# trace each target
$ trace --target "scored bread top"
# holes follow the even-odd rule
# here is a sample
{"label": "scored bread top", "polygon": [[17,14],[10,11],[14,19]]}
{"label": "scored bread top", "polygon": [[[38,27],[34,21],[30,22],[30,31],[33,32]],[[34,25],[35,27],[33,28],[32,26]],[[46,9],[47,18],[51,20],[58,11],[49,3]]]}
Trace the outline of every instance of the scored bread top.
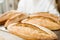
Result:
{"label": "scored bread top", "polygon": [[50,14],[46,12],[39,12],[37,13],[36,13],[32,15],[30,15],[30,18],[36,18],[43,17],[48,18],[58,23],[59,25],[59,21],[58,16],[51,14]]}
{"label": "scored bread top", "polygon": [[[49,29],[45,28],[46,27],[39,26],[34,24],[30,24],[30,23],[13,23],[13,24],[11,24],[8,26],[8,29],[12,33],[20,36],[22,36],[22,34],[25,34],[23,35],[24,38],[27,37],[26,39],[28,39],[28,38],[35,38],[35,39],[57,39],[57,35],[54,32],[51,31]],[[26,36],[24,37],[24,36]],[[17,30],[17,31],[16,31]]]}

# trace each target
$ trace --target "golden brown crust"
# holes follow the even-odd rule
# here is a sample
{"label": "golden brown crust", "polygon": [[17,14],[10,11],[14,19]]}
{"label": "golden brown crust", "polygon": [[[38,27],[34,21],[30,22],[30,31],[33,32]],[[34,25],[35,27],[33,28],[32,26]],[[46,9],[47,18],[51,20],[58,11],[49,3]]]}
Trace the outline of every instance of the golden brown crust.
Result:
{"label": "golden brown crust", "polygon": [[[18,24],[12,23],[14,24],[10,24],[8,27],[9,32],[11,32],[11,33],[23,38],[29,40],[52,40],[57,39],[57,38],[56,34],[51,31],[48,32],[52,32],[54,35],[47,33],[43,30],[40,29],[36,27],[29,24],[30,25],[26,24]],[[50,29],[45,29],[48,30]],[[32,27],[31,29],[31,25]],[[30,27],[29,27],[29,26],[30,26]]]}
{"label": "golden brown crust", "polygon": [[[38,25],[43,26],[51,30],[59,30],[60,29],[60,25],[59,22],[58,17],[51,14],[45,13],[41,13],[39,14],[38,12],[37,14],[31,15],[30,16],[30,17],[22,21],[23,23],[30,22]],[[52,15],[52,16],[51,17],[51,15]],[[55,22],[55,20],[56,20],[56,21]]]}
{"label": "golden brown crust", "polygon": [[33,23],[40,26],[43,26],[51,30],[59,30],[60,29],[60,25],[54,22],[49,19],[43,18],[35,18],[31,19],[26,19],[21,22],[23,23],[27,23],[28,22]]}
{"label": "golden brown crust", "polygon": [[8,19],[14,15],[18,14],[14,12],[16,11],[14,10],[6,12],[5,13],[0,15],[0,25],[2,22],[3,24],[5,20],[5,23]]}
{"label": "golden brown crust", "polygon": [[58,23],[59,25],[59,21],[58,16],[51,14],[47,12],[38,12],[32,15],[30,15],[31,19],[33,17],[44,17],[49,18]]}
{"label": "golden brown crust", "polygon": [[[0,24],[4,24],[6,22],[6,25],[10,24],[8,22],[12,23],[11,22],[13,23],[13,22],[17,22],[17,20],[20,20],[23,19],[27,17],[27,14],[22,12],[19,12],[15,10],[11,10],[11,11],[6,12],[4,14],[1,14],[1,16],[0,16]],[[7,22],[6,21],[7,21]]]}
{"label": "golden brown crust", "polygon": [[0,15],[0,22],[4,21],[8,19],[15,14],[15,11],[7,11],[9,12],[5,12],[5,13]]}
{"label": "golden brown crust", "polygon": [[9,24],[13,23],[16,23],[28,17],[27,14],[26,14],[19,12],[21,13],[18,13],[10,18],[6,21],[5,26],[6,28]]}

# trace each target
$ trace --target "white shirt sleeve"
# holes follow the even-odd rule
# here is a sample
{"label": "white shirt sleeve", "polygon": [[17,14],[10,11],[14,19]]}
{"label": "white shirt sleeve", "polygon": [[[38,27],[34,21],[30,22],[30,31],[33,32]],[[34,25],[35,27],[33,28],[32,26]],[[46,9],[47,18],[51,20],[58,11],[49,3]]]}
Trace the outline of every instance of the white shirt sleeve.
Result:
{"label": "white shirt sleeve", "polygon": [[51,4],[50,2],[49,11],[49,13],[55,14],[55,15],[59,16],[59,13],[56,7],[56,5],[55,0],[50,0]]}
{"label": "white shirt sleeve", "polygon": [[20,8],[20,0],[19,0],[18,7],[17,6],[17,11],[21,12],[19,10]]}

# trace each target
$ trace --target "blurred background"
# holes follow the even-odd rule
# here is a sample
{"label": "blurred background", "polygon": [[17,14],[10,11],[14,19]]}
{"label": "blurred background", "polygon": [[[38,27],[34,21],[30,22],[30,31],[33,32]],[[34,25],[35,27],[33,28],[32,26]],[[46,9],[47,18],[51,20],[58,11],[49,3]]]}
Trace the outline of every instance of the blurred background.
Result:
{"label": "blurred background", "polygon": [[[0,0],[0,14],[10,10],[16,10],[19,2],[19,0]],[[58,11],[60,12],[60,0],[56,0],[57,6]]]}
{"label": "blurred background", "polygon": [[19,0],[0,0],[0,13],[3,13],[10,10],[16,10],[17,8],[17,7]]}
{"label": "blurred background", "polygon": [[60,0],[56,0],[57,6],[58,11],[60,12]]}

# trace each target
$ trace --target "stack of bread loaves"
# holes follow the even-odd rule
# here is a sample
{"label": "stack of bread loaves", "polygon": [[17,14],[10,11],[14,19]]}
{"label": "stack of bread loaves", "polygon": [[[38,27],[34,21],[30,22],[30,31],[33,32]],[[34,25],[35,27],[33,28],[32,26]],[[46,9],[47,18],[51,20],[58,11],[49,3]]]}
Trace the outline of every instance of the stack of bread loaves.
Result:
{"label": "stack of bread loaves", "polygon": [[56,16],[52,14],[50,14],[46,12],[38,12],[31,15],[27,15],[26,13],[20,12],[13,10],[14,11],[10,11],[5,13],[0,16],[0,24],[4,24],[5,28],[7,28],[7,30],[11,33],[16,35],[24,39],[29,40],[53,40],[58,39],[58,36],[52,31],[50,30],[59,30],[60,28],[60,23],[57,16]]}

